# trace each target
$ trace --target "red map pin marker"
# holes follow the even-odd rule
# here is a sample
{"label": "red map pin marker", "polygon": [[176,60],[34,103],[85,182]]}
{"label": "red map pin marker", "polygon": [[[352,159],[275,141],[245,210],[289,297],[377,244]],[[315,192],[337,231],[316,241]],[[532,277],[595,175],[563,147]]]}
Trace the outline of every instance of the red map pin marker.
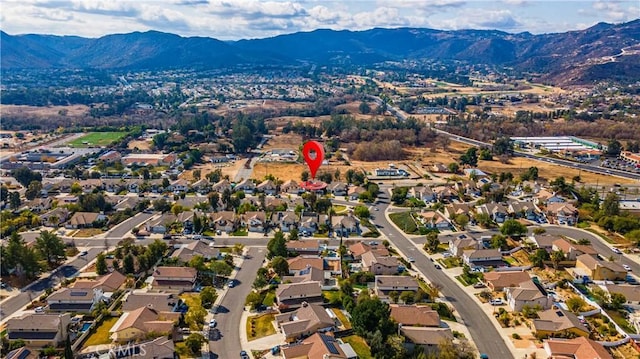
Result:
{"label": "red map pin marker", "polygon": [[[324,150],[323,146],[319,143],[315,141],[309,141],[304,144],[302,151],[305,161],[309,167],[311,174],[311,178],[315,179],[316,174],[324,159]],[[315,152],[315,154],[312,153]]]}

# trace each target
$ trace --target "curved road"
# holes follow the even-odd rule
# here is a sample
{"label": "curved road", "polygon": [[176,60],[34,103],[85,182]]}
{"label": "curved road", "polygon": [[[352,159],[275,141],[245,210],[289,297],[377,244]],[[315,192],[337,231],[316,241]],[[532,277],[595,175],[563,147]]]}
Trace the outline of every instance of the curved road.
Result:
{"label": "curved road", "polygon": [[[391,243],[406,256],[411,256],[416,260],[413,264],[430,282],[442,285],[441,292],[464,320],[464,325],[467,326],[474,342],[481,353],[487,354],[489,358],[512,358],[513,356],[502,336],[494,326],[490,318],[486,315],[477,302],[473,299],[449,277],[440,270],[436,269],[434,265],[423,252],[419,249],[383,215],[376,217],[375,223],[384,227],[380,229]],[[381,212],[386,211],[390,204],[382,202],[379,206]],[[388,202],[388,195],[384,194],[379,199]]]}

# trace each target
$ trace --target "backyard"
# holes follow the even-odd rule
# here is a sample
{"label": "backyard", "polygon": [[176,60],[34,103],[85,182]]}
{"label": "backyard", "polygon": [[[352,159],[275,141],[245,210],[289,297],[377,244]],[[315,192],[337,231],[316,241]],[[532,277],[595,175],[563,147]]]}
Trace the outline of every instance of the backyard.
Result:
{"label": "backyard", "polygon": [[357,354],[359,359],[373,359],[372,355],[369,347],[363,338],[359,336],[355,335],[351,335],[343,338],[342,339],[343,342],[350,344],[353,349]]}
{"label": "backyard", "polygon": [[125,132],[93,132],[81,137],[74,139],[67,144],[71,147],[79,147],[102,146],[107,146],[125,137],[129,133]]}
{"label": "backyard", "polygon": [[120,318],[116,317],[109,317],[104,319],[100,325],[96,328],[94,333],[90,335],[84,343],[83,348],[91,346],[96,345],[110,344],[112,342],[109,331],[117,321]]}
{"label": "backyard", "polygon": [[391,213],[389,216],[392,221],[401,229],[408,234],[419,234],[418,228],[414,219],[410,212],[401,212],[397,213]]}

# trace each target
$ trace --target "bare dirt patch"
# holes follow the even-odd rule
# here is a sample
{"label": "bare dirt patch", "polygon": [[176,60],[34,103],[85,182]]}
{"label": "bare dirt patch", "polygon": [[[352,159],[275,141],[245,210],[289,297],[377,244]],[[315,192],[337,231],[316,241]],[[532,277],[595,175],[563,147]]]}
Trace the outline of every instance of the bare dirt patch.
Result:
{"label": "bare dirt patch", "polygon": [[26,115],[38,117],[58,116],[63,113],[67,116],[82,116],[88,113],[90,107],[83,105],[61,106],[51,106],[45,107],[13,105],[0,105],[0,111],[2,114],[7,116],[12,115]]}
{"label": "bare dirt patch", "polygon": [[221,169],[223,177],[228,176],[232,182],[241,166],[242,167],[246,160],[242,159],[234,162],[220,163],[222,164],[216,163],[218,164],[209,163],[201,165],[194,166],[192,170],[184,171],[179,177],[188,181],[194,181],[193,175],[193,171],[197,169],[201,170],[201,178],[206,178],[205,176],[209,173],[217,169]]}
{"label": "bare dirt patch", "polygon": [[151,140],[133,140],[128,143],[128,148],[132,150],[138,149],[139,150],[143,151],[150,150],[151,148],[151,144],[152,144]]}
{"label": "bare dirt patch", "polygon": [[303,144],[303,140],[301,135],[296,134],[292,133],[277,135],[273,137],[267,141],[263,148],[265,150],[279,149],[283,149],[298,150]]}

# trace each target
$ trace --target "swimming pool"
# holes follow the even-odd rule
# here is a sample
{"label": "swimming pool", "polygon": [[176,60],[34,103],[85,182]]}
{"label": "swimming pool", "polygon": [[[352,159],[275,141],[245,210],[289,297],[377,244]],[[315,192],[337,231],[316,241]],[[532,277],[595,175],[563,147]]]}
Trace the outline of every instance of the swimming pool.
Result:
{"label": "swimming pool", "polygon": [[81,329],[80,327],[80,332],[84,332],[88,330],[90,327],[92,323],[88,322],[84,323],[83,322]]}

